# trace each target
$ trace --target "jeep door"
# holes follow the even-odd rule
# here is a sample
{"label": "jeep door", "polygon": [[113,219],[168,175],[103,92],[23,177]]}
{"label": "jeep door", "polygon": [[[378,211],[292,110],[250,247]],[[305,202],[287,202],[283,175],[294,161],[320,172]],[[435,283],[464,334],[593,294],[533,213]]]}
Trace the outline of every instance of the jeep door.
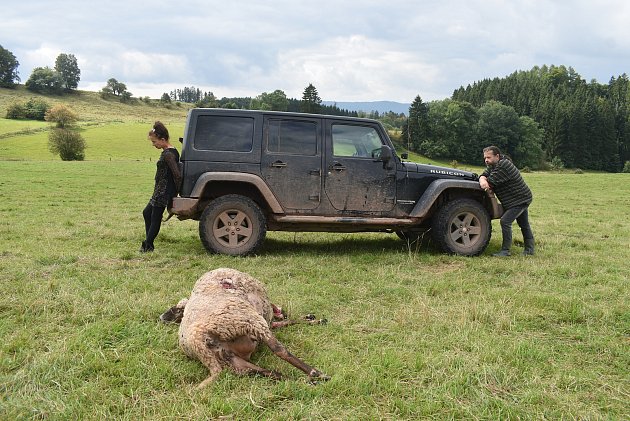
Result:
{"label": "jeep door", "polygon": [[306,210],[315,208],[319,206],[321,193],[321,119],[298,118],[274,116],[266,116],[264,122],[264,133],[263,152],[261,160],[261,172],[266,182],[285,209]]}
{"label": "jeep door", "polygon": [[376,126],[368,124],[331,120],[326,120],[326,150],[325,193],[334,208],[341,211],[350,211],[361,213],[380,212],[389,211],[394,209],[396,188],[395,179],[395,170],[384,168],[383,162],[378,159],[381,151],[381,146],[386,144]]}

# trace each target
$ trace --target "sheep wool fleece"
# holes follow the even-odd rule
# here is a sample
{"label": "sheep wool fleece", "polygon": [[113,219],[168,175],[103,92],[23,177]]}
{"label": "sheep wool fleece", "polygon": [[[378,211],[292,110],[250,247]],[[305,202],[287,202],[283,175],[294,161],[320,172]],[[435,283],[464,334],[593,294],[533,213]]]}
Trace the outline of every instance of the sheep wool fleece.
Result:
{"label": "sheep wool fleece", "polygon": [[[247,336],[257,341],[268,339],[272,336],[270,325],[273,315],[273,310],[264,285],[254,278],[244,273],[229,268],[221,268],[206,273],[196,282],[191,295],[185,307],[182,321],[179,328],[179,344],[185,354],[192,358],[198,358],[207,353],[206,340],[211,339],[226,341],[242,336]],[[234,315],[239,315],[236,319]]]}

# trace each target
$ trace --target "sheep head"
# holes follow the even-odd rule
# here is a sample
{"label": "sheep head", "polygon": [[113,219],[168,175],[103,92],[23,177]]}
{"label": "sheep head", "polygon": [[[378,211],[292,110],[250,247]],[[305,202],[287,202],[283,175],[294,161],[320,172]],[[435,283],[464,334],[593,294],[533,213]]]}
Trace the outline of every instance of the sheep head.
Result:
{"label": "sheep head", "polygon": [[184,314],[184,310],[187,303],[189,299],[182,299],[178,304],[170,308],[159,317],[160,321],[167,323],[181,323]]}

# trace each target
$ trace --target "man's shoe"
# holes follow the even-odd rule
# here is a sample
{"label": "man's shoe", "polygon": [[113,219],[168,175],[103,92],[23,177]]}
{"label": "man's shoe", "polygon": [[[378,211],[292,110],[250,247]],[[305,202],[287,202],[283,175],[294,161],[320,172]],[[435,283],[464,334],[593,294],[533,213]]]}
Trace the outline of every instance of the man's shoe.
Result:
{"label": "man's shoe", "polygon": [[509,250],[508,250],[503,249],[498,252],[493,254],[492,256],[499,257],[504,257],[511,256],[511,254]]}
{"label": "man's shoe", "polygon": [[534,255],[534,239],[532,238],[530,239],[524,239],[525,249],[524,247],[523,255]]}

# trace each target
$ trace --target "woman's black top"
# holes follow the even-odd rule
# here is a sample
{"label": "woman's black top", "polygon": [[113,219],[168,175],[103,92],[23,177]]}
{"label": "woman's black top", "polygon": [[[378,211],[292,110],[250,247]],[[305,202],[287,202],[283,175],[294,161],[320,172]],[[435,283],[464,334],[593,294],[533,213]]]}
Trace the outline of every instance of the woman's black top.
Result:
{"label": "woman's black top", "polygon": [[157,162],[157,168],[155,178],[154,192],[150,200],[150,204],[157,207],[168,207],[171,203],[172,198],[177,196],[180,187],[181,179],[181,175],[178,164],[179,160],[179,152],[174,148],[165,148],[161,154]]}

